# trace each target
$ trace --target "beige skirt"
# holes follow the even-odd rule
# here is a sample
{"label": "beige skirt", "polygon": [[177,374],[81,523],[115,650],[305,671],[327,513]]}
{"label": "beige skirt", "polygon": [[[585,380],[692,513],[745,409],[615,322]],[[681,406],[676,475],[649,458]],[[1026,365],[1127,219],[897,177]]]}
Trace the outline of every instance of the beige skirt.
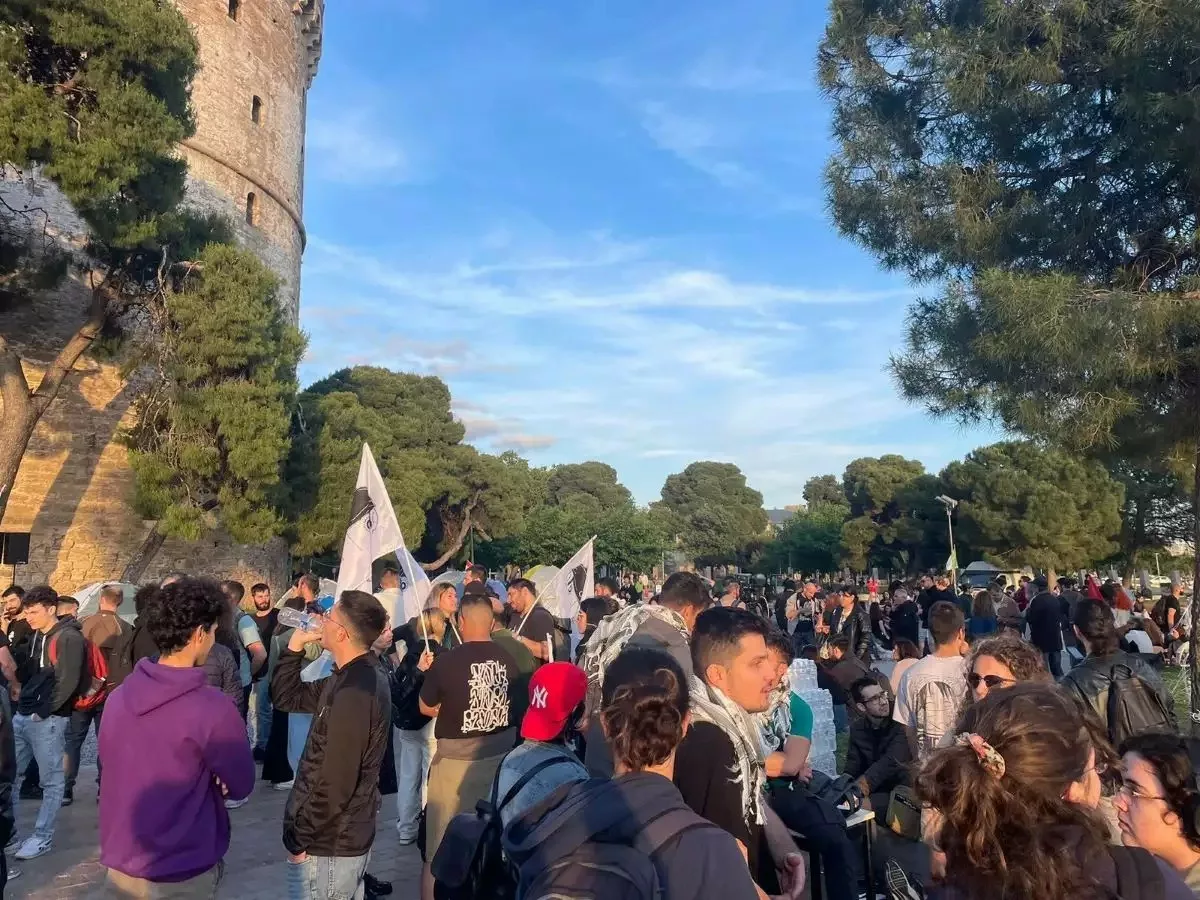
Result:
{"label": "beige skirt", "polygon": [[429,771],[426,813],[426,859],[432,860],[452,818],[457,814],[474,811],[477,802],[489,796],[495,774],[505,754],[469,760],[448,758],[437,753],[432,760]]}

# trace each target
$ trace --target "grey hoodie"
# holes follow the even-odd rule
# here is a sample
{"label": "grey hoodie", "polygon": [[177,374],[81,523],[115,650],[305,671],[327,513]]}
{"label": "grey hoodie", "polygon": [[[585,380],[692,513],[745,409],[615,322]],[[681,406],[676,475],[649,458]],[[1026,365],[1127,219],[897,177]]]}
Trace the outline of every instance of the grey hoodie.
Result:
{"label": "grey hoodie", "polygon": [[[572,786],[554,808],[542,812],[540,806],[505,828],[503,840],[505,853],[525,871],[538,872],[586,841],[632,845],[634,839],[650,822],[666,813],[679,810],[690,811],[674,782],[656,773],[636,772],[610,779],[595,779]],[[664,844],[652,858],[660,886],[662,900],[749,900],[758,896],[746,863],[733,836],[697,817],[698,822]]]}

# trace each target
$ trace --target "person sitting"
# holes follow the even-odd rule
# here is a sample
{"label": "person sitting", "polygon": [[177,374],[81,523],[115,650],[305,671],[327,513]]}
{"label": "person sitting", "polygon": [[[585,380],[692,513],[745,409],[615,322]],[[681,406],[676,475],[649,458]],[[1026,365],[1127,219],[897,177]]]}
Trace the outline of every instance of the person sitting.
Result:
{"label": "person sitting", "polygon": [[[507,825],[565,784],[586,780],[589,776],[588,770],[570,748],[569,743],[577,737],[583,713],[588,679],[578,667],[565,661],[548,663],[534,672],[529,685],[529,706],[519,729],[523,742],[508,753],[500,765],[497,775],[496,795],[499,801],[507,800],[499,810],[502,823]],[[508,796],[517,783],[535,768],[539,771],[512,796]]]}
{"label": "person sitting", "polygon": [[1121,747],[1121,787],[1114,802],[1123,843],[1144,849],[1166,863],[1180,875],[1196,897],[1200,897],[1200,789],[1196,773],[1200,760],[1200,748],[1195,741],[1171,734],[1145,734],[1131,737]]}
{"label": "person sitting", "polygon": [[896,664],[892,671],[890,680],[893,685],[898,686],[905,672],[923,656],[916,643],[906,638],[901,638],[894,641],[892,657]]}
{"label": "person sitting", "polygon": [[912,761],[912,752],[904,727],[892,718],[892,700],[886,691],[873,679],[863,677],[850,686],[850,695],[859,713],[850,725],[849,741],[843,773],[855,779],[863,795],[875,810],[887,811],[891,792],[896,788],[910,785],[909,768]]}
{"label": "person sitting", "polygon": [[862,678],[871,678],[882,686],[887,693],[891,695],[891,684],[883,674],[871,668],[860,658],[851,654],[851,642],[846,636],[840,636],[832,639],[829,644],[829,656],[822,666],[829,678],[839,689],[835,692],[831,689],[835,706],[835,725],[839,733],[847,730],[849,722],[850,697],[849,692],[850,686]]}
{"label": "person sitting", "polygon": [[[968,707],[954,726],[954,745],[931,752],[915,779],[918,798],[941,814],[933,839],[945,855],[945,879],[925,896],[933,900],[1001,900],[1008,898],[1100,898],[1144,896],[1144,886],[1159,882],[1163,900],[1194,900],[1179,874],[1144,850],[1109,845],[1107,828],[1096,810],[1101,790],[1096,748],[1079,705],[1052,684],[1026,683],[990,693],[985,699]],[[889,865],[889,884],[895,896],[910,896],[902,874]]]}
{"label": "person sitting", "polygon": [[600,715],[602,732],[610,744],[614,778],[593,779],[568,787],[557,804],[534,819],[531,813],[510,823],[503,835],[505,853],[520,867],[522,878],[547,872],[555,862],[569,858],[586,843],[630,845],[655,822],[669,815],[680,822],[650,856],[661,889],[660,900],[754,900],[758,895],[742,851],[732,836],[691,813],[673,779],[677,750],[689,727],[689,692],[687,678],[676,660],[664,651],[643,646],[631,646],[615,657],[605,670]]}

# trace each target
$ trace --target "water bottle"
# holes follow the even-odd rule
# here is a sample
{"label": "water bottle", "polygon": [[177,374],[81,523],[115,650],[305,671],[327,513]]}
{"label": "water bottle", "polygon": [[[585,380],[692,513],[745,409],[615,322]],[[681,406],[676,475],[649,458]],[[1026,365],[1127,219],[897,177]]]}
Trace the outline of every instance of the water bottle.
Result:
{"label": "water bottle", "polygon": [[279,611],[278,620],[279,626],[296,628],[302,631],[316,632],[321,628],[319,617],[288,607],[284,607]]}

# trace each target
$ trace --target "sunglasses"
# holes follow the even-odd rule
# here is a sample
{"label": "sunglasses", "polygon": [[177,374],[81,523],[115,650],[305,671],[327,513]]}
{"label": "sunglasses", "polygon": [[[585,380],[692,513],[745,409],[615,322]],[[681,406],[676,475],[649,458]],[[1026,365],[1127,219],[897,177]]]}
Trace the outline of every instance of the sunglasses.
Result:
{"label": "sunglasses", "polygon": [[968,674],[967,679],[969,687],[973,690],[977,689],[981,683],[985,684],[989,689],[993,689],[1016,683],[1015,679],[1006,678],[996,675],[980,675],[977,673],[973,672]]}

